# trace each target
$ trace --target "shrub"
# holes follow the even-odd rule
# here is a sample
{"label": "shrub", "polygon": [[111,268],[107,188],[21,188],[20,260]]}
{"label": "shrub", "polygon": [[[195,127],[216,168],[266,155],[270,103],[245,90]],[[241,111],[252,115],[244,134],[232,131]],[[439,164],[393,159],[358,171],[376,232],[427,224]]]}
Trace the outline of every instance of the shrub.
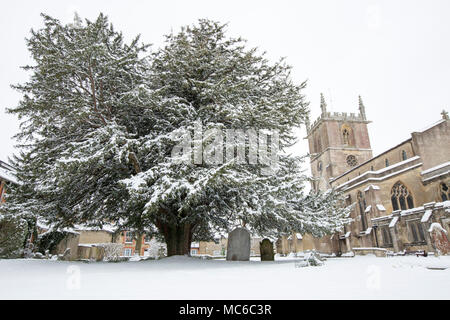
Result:
{"label": "shrub", "polygon": [[19,257],[23,254],[24,244],[28,229],[28,225],[25,219],[4,215],[0,215],[0,258],[15,258]]}

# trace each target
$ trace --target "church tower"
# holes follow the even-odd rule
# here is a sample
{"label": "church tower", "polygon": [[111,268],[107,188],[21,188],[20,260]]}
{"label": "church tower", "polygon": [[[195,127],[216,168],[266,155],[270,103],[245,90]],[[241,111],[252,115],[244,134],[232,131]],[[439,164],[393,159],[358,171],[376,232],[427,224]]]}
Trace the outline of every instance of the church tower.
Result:
{"label": "church tower", "polygon": [[321,93],[321,103],[320,101],[321,115],[313,124],[307,123],[307,137],[309,144],[311,170],[314,178],[313,189],[317,191],[320,190],[324,191],[330,187],[329,183],[330,179],[338,176],[352,169],[358,165],[372,158],[372,151],[369,138],[367,124],[371,122],[366,119],[365,105],[359,95],[359,113],[341,113],[337,112],[333,113],[328,112],[324,96]]}

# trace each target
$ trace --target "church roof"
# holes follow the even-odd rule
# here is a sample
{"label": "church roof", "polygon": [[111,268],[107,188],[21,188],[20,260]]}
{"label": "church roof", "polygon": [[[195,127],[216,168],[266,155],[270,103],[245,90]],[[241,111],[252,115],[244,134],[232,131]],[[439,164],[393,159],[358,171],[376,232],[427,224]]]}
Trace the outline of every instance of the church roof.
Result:
{"label": "church roof", "polygon": [[14,174],[15,171],[13,167],[5,162],[4,162],[0,160],[0,179],[17,184],[18,183],[16,178]]}

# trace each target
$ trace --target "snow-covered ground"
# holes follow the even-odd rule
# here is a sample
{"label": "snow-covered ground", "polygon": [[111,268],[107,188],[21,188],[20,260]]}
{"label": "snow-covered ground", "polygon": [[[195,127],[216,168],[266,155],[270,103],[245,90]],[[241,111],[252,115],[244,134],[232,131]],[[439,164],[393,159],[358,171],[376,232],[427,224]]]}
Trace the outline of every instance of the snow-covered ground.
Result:
{"label": "snow-covered ground", "polygon": [[[338,258],[328,259],[322,267],[296,267],[297,260],[290,258],[280,258],[274,262],[232,262],[181,257],[173,257],[159,260],[113,263],[102,262],[98,263],[70,262],[47,260],[22,259],[16,260],[0,260],[0,299],[187,299],[191,300],[200,299],[450,299],[450,257],[418,257],[412,256],[402,257],[380,258],[372,256],[358,256],[354,258]],[[431,270],[426,267],[447,267],[447,270]]]}

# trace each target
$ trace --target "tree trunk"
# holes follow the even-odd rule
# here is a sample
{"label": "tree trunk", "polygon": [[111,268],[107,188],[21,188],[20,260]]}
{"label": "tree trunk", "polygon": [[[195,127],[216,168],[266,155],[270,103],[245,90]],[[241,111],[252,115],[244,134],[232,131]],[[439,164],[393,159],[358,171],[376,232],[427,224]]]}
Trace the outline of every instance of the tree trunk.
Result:
{"label": "tree trunk", "polygon": [[137,253],[138,257],[139,256],[141,255],[142,241],[143,234],[140,232],[136,234],[136,241],[135,250],[135,254]]}
{"label": "tree trunk", "polygon": [[167,247],[167,256],[180,255],[190,255],[190,249],[192,238],[192,225],[188,223],[168,224],[162,224],[158,227],[164,236]]}

